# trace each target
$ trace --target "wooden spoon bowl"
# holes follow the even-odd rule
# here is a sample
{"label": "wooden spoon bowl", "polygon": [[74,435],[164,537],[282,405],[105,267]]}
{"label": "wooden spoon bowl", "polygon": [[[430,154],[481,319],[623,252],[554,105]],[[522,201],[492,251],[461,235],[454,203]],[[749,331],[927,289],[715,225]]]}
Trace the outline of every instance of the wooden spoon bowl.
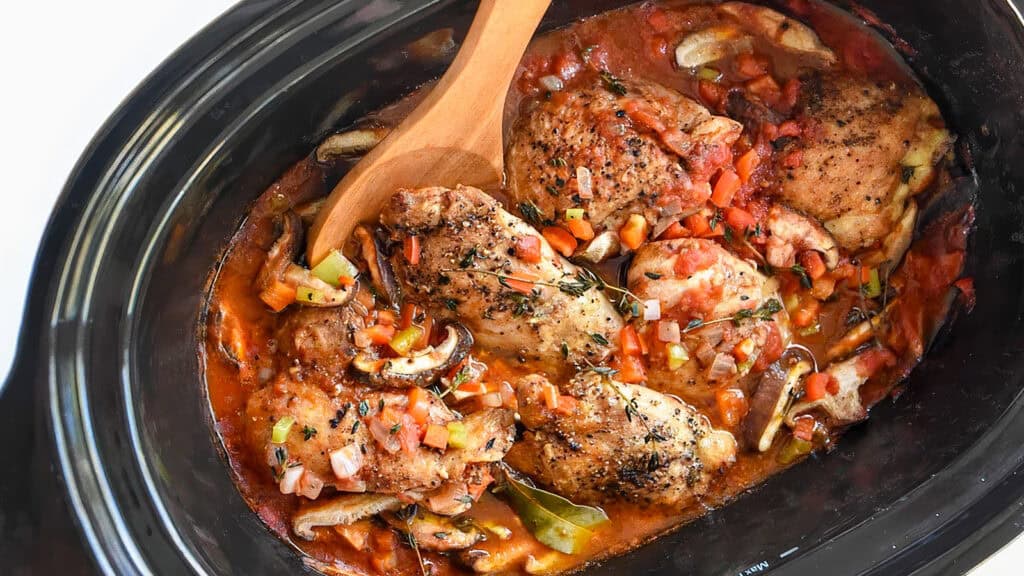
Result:
{"label": "wooden spoon bowl", "polygon": [[335,187],[316,218],[307,239],[307,261],[314,266],[334,249],[341,247],[358,223],[375,218],[393,192],[401,188],[466,185],[484,186],[500,182],[503,174],[502,120],[506,93],[521,58],[551,0],[482,0],[462,47],[450,67],[434,88],[406,119],[360,161]]}

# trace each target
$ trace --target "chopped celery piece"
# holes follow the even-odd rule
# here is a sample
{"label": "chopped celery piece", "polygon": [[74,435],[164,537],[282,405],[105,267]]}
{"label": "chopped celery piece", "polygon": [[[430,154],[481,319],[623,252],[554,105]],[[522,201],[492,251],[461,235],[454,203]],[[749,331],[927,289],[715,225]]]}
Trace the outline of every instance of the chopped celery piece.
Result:
{"label": "chopped celery piece", "polygon": [[686,347],[679,343],[671,343],[667,346],[668,368],[671,370],[676,370],[680,368],[690,360]]}
{"label": "chopped celery piece", "polygon": [[722,77],[722,73],[718,70],[712,67],[705,66],[700,68],[697,74],[698,78],[702,80],[706,80],[712,82],[716,82],[720,81]]}
{"label": "chopped celery piece", "polygon": [[296,301],[300,303],[309,303],[320,304],[324,303],[326,299],[322,291],[306,286],[298,286],[296,289]]}
{"label": "chopped celery piece", "polygon": [[802,336],[809,336],[820,332],[820,323],[815,323],[815,324],[798,330],[798,334]]}
{"label": "chopped celery piece", "polygon": [[737,365],[737,372],[741,375],[748,373],[753,366],[754,362],[753,360],[747,360],[742,362]]}
{"label": "chopped celery piece", "polygon": [[409,354],[422,335],[423,329],[418,326],[411,326],[398,332],[389,343],[389,345],[398,355],[405,356]]}
{"label": "chopped celery piece", "polygon": [[272,443],[279,444],[284,443],[291,428],[295,422],[295,418],[289,415],[281,418],[275,423],[272,429]]}
{"label": "chopped celery piece", "polygon": [[468,433],[464,423],[457,421],[452,421],[447,424],[447,428],[449,433],[448,445],[452,448],[461,449],[467,447],[468,437]]}
{"label": "chopped celery piece", "polygon": [[866,298],[876,298],[882,294],[882,289],[880,280],[878,270],[874,268],[870,270],[870,274],[869,281],[861,287]]}
{"label": "chopped celery piece", "polygon": [[565,210],[565,221],[578,220],[584,217],[585,210],[582,208],[570,208]]}
{"label": "chopped celery piece", "polygon": [[791,464],[810,453],[813,449],[813,444],[809,441],[794,437],[791,437],[779,452],[777,456],[778,462],[785,465]]}
{"label": "chopped celery piece", "polygon": [[335,287],[340,287],[342,283],[339,278],[355,278],[358,274],[358,270],[339,250],[333,250],[317,265],[311,271],[314,276]]}

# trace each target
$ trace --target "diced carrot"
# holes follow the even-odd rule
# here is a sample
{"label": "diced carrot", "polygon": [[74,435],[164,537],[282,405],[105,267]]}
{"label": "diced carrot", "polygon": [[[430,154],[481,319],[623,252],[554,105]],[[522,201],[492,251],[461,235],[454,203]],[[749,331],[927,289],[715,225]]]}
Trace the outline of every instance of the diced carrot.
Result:
{"label": "diced carrot", "polygon": [[554,250],[566,257],[572,256],[578,244],[576,239],[566,230],[562,228],[553,226],[549,226],[542,229],[542,234]]}
{"label": "diced carrot", "polygon": [[826,396],[828,384],[831,377],[828,373],[817,372],[810,375],[805,379],[804,386],[805,395],[804,397],[807,401],[812,402],[822,399]]}
{"label": "diced carrot", "polygon": [[617,360],[618,371],[617,378],[624,383],[639,383],[646,381],[646,372],[643,361],[640,356],[623,356]]}
{"label": "diced carrot", "polygon": [[446,450],[450,434],[446,426],[435,424],[430,424],[427,427],[422,443],[427,446],[441,450]]}
{"label": "diced carrot", "polygon": [[746,362],[753,354],[756,348],[756,343],[750,338],[745,338],[745,339],[736,344],[733,349],[733,355],[738,362]]}
{"label": "diced carrot", "polygon": [[563,415],[572,415],[576,410],[579,403],[574,397],[566,395],[561,395],[558,399],[557,407],[553,409],[556,413]]}
{"label": "diced carrot", "polygon": [[820,308],[820,302],[806,294],[806,296],[800,298],[800,303],[798,308],[793,315],[793,323],[798,327],[808,327],[812,325],[816,322]]}
{"label": "diced carrot", "polygon": [[640,247],[647,238],[648,230],[646,219],[641,214],[632,214],[624,225],[619,230],[620,241],[629,249],[634,250]]}
{"label": "diced carrot", "polygon": [[692,235],[696,237],[704,237],[710,230],[710,226],[707,218],[700,214],[693,214],[684,218],[684,223],[686,228],[691,231]]}
{"label": "diced carrot", "polygon": [[793,437],[809,442],[813,440],[816,423],[815,419],[809,415],[804,415],[795,419],[793,431]]}
{"label": "diced carrot", "polygon": [[429,415],[430,405],[430,393],[424,389],[414,385],[407,394],[408,402],[407,412],[418,425],[424,425],[427,421]]}
{"label": "diced carrot", "polygon": [[854,267],[853,272],[849,277],[848,284],[850,288],[860,288],[860,286],[869,282],[871,277],[870,274],[870,268],[866,267]]}
{"label": "diced carrot", "polygon": [[756,221],[753,215],[747,211],[736,207],[727,207],[724,212],[724,216],[727,224],[736,231],[742,234],[748,230],[753,230],[756,225]]}
{"label": "diced carrot", "polygon": [[749,52],[745,52],[738,55],[735,59],[736,73],[745,79],[752,79],[768,73],[769,63],[767,59]]}
{"label": "diced carrot", "polygon": [[546,407],[551,410],[557,410],[559,406],[559,393],[557,388],[552,384],[546,383],[541,387],[542,398]]}
{"label": "diced carrot", "polygon": [[470,482],[467,487],[469,495],[476,501],[481,497],[488,486],[494,482],[494,478],[486,467],[483,467],[478,482]]}
{"label": "diced carrot", "polygon": [[532,274],[524,272],[521,272],[514,276],[505,277],[504,282],[508,287],[517,292],[527,295],[532,293],[536,286],[535,282],[538,280],[538,277]]}
{"label": "diced carrot", "polygon": [[711,202],[720,208],[724,208],[730,205],[735,194],[740,188],[742,184],[740,177],[732,169],[725,169],[719,176],[714,186],[711,198]]}
{"label": "diced carrot", "polygon": [[760,162],[760,158],[756,149],[752,148],[746,152],[737,160],[735,165],[737,173],[744,184],[748,183]]}
{"label": "diced carrot", "polygon": [[799,256],[799,260],[809,277],[813,280],[821,278],[827,271],[826,266],[820,254],[817,251],[810,250],[802,252]]}
{"label": "diced carrot", "polygon": [[419,264],[421,255],[420,237],[411,235],[405,237],[403,240],[403,254],[406,260],[411,266],[415,266]]}
{"label": "diced carrot", "polygon": [[818,300],[826,300],[833,294],[836,284],[836,280],[830,275],[825,275],[813,280],[811,291],[812,296]]}
{"label": "diced carrot", "polygon": [[693,234],[689,230],[678,222],[674,222],[657,238],[661,240],[667,240],[689,237]]}
{"label": "diced carrot", "polygon": [[697,248],[692,249],[685,249],[680,252],[674,265],[674,272],[681,277],[688,277],[699,271],[711,266],[716,260],[715,254],[709,250],[704,250]]}
{"label": "diced carrot", "polygon": [[275,312],[279,312],[295,301],[296,295],[296,288],[283,282],[275,281],[265,290],[259,293],[260,299]]}
{"label": "diced carrot", "polygon": [[623,354],[629,356],[638,356],[642,354],[642,348],[640,339],[635,329],[632,325],[625,325],[620,332],[620,345]]}
{"label": "diced carrot", "polygon": [[541,249],[540,238],[532,235],[525,235],[518,238],[515,245],[516,255],[525,262],[530,263],[539,263],[541,260]]}
{"label": "diced carrot", "polygon": [[720,416],[723,422],[727,427],[732,428],[738,426],[749,410],[749,403],[743,391],[735,388],[727,388],[716,391],[716,402]]}
{"label": "diced carrot", "polygon": [[381,345],[388,344],[394,336],[396,332],[396,328],[392,325],[376,324],[359,330],[372,344]]}
{"label": "diced carrot", "polygon": [[778,127],[778,137],[799,137],[802,133],[802,129],[796,121],[788,120],[781,123]]}
{"label": "diced carrot", "polygon": [[790,152],[782,159],[782,163],[784,167],[789,168],[796,168],[802,165],[802,150],[797,149]]}
{"label": "diced carrot", "polygon": [[698,87],[700,96],[704,103],[708,106],[715,109],[720,109],[724,101],[727,91],[725,87],[715,82],[708,80],[701,80]]}
{"label": "diced carrot", "polygon": [[826,391],[831,395],[835,395],[839,393],[840,389],[838,380],[830,376],[829,380],[826,386]]}
{"label": "diced carrot", "polygon": [[401,310],[400,328],[404,329],[418,323],[417,320],[425,315],[425,310],[421,307],[411,302],[407,302],[402,305]]}
{"label": "diced carrot", "polygon": [[590,222],[581,218],[580,219],[570,220],[566,223],[572,235],[576,238],[583,241],[588,241],[593,239],[595,235],[593,227]]}

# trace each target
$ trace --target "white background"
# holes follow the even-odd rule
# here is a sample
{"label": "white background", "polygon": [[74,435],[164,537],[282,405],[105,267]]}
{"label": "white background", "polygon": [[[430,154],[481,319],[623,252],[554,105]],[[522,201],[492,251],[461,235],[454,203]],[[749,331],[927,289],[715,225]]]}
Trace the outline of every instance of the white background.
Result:
{"label": "white background", "polygon": [[[233,3],[225,0],[67,0],[55,2],[6,2],[0,28],[0,68],[3,72],[3,86],[0,91],[0,164],[3,170],[0,187],[2,223],[0,231],[0,376],[4,377],[12,360],[29,276],[38,243],[53,204],[72,166],[95,132],[131,90],[171,52]],[[1024,559],[1024,542],[1021,538],[974,571],[973,576],[997,576],[1018,574]]]}

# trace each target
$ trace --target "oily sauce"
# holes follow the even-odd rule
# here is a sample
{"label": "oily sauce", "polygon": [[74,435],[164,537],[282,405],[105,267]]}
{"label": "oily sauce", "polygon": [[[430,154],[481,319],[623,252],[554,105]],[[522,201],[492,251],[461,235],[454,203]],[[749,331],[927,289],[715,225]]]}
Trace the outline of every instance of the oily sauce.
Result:
{"label": "oily sauce", "polygon": [[[370,525],[370,552],[357,551],[342,531],[321,527],[312,543],[294,537],[289,526],[301,498],[281,494],[261,456],[249,453],[243,442],[245,404],[250,394],[279,371],[288,369],[274,339],[279,320],[258,297],[252,283],[276,234],[275,218],[285,211],[327,195],[335,177],[333,168],[319,164],[312,155],[295,164],[256,201],[219,265],[207,305],[204,358],[209,399],[218,431],[240,491],[267,526],[309,556],[311,565],[325,572],[344,574],[419,574],[422,568],[415,552],[387,527]],[[676,43],[689,31],[705,28],[719,19],[711,7],[670,2],[643,4],[603,14],[536,39],[523,60],[507,104],[505,126],[510,130],[520,107],[544,93],[538,81],[542,76],[595,63],[621,78],[642,78],[666,85],[721,112],[721,106],[695,76],[676,69],[671,56]],[[612,521],[595,531],[594,538],[582,553],[571,557],[548,549],[530,535],[509,506],[488,492],[467,514],[481,522],[495,521],[513,531],[508,539],[491,538],[474,547],[494,555],[531,556],[548,571],[566,570],[627,551],[724,503],[792,463],[780,464],[778,454],[785,442],[778,441],[766,453],[740,452],[734,465],[714,483],[700,505],[684,510],[642,508],[618,502],[603,507]],[[891,284],[907,292],[893,316],[904,345],[898,363],[882,370],[861,389],[865,407],[883,399],[922,356],[928,334],[946,313],[943,303],[963,265],[966,235],[974,213],[967,208],[929,226],[907,256],[905,265],[893,273]],[[881,78],[906,79],[907,69],[875,34],[830,9],[806,0],[790,0],[784,3],[790,12],[812,25],[846,68]],[[793,337],[821,359],[831,343],[848,330],[850,310],[861,302],[856,290],[839,290],[836,297],[822,305],[818,332]],[[478,350],[473,353],[491,367],[486,378],[499,381],[530,372],[530,365],[511,365]],[[780,84],[796,77],[800,62],[760,43],[754,51],[772,56]],[[454,559],[424,551],[422,561],[438,575],[471,574]],[[739,199],[760,220],[769,206],[762,196],[750,195]],[[609,281],[620,278],[621,259],[598,270]],[[699,406],[716,427],[724,427],[723,417],[711,406]],[[727,64],[722,68],[726,83],[738,81]],[[408,111],[408,102],[391,110]],[[748,140],[737,145],[746,148],[756,144]]]}

